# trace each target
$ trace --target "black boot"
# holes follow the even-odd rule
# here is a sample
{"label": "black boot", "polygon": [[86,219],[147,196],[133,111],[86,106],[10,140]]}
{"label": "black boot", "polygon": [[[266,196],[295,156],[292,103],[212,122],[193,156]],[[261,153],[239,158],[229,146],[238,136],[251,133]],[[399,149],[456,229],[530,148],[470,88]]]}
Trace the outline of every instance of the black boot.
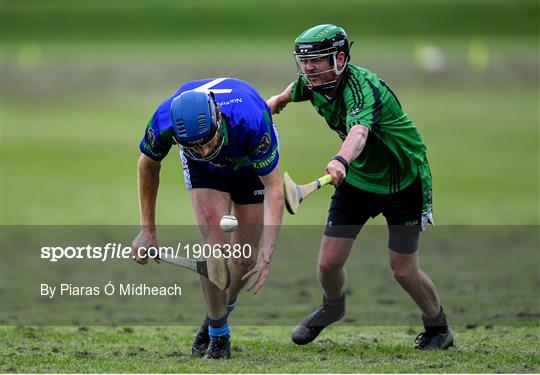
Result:
{"label": "black boot", "polygon": [[210,343],[209,329],[208,320],[206,317],[198,330],[196,334],[195,338],[192,344],[192,355],[198,357],[203,357],[207,350]]}
{"label": "black boot", "polygon": [[421,350],[428,350],[447,349],[453,345],[454,338],[452,333],[448,326],[445,313],[441,305],[439,314],[434,319],[430,319],[423,315],[422,318],[425,330],[425,331],[417,336],[415,340],[415,348]]}
{"label": "black boot", "polygon": [[304,345],[313,341],[325,327],[339,320],[344,316],[345,310],[345,294],[342,297],[335,300],[329,300],[324,297],[323,300],[323,305],[320,306],[318,310],[307,316],[292,332],[292,341],[299,345]]}
{"label": "black boot", "polygon": [[230,359],[230,336],[228,335],[222,336],[212,337],[204,359]]}

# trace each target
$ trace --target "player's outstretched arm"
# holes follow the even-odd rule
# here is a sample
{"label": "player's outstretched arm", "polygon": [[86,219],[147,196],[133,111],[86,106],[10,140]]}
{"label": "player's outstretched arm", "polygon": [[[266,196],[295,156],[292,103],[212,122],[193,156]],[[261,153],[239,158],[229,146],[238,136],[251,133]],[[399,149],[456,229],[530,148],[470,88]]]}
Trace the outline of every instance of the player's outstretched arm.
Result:
{"label": "player's outstretched arm", "polygon": [[254,268],[244,275],[242,280],[245,280],[256,274],[256,279],[248,289],[248,291],[258,292],[265,282],[270,271],[271,261],[275,248],[283,214],[284,197],[280,174],[276,166],[267,176],[259,176],[265,187],[264,210],[264,220],[263,243],[259,251],[258,260]]}
{"label": "player's outstretched arm", "polygon": [[145,155],[141,154],[138,161],[138,186],[140,209],[140,219],[141,231],[135,239],[132,245],[133,257],[136,262],[142,264],[147,264],[147,259],[146,254],[139,254],[139,248],[143,247],[148,248],[157,245],[155,221],[156,202],[159,183],[159,178],[161,163],[152,159]]}
{"label": "player's outstretched arm", "polygon": [[[345,160],[347,165],[357,158],[361,153],[366,143],[369,131],[369,128],[360,124],[352,126],[337,155]],[[346,166],[339,160],[332,159],[326,166],[326,172],[332,176],[332,184],[336,185],[336,186],[342,183],[346,176]]]}
{"label": "player's outstretched arm", "polygon": [[273,96],[266,101],[270,109],[272,114],[277,114],[281,112],[290,101],[291,103],[292,88],[295,82],[293,82],[280,94]]}

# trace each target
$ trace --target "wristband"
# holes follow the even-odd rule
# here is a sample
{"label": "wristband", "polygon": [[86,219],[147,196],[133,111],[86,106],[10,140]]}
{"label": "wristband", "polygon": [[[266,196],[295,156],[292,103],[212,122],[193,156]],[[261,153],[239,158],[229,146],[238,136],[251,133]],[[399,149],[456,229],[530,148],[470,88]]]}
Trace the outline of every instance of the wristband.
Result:
{"label": "wristband", "polygon": [[340,162],[345,167],[346,173],[348,173],[349,165],[349,164],[345,158],[339,155],[335,155],[332,160],[336,160]]}

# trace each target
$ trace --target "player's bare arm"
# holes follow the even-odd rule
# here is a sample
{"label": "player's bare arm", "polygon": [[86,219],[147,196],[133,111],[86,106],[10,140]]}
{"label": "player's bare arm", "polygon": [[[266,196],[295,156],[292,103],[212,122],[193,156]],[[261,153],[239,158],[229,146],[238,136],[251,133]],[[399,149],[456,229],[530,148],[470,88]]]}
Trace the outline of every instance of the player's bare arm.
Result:
{"label": "player's bare arm", "polygon": [[265,186],[264,211],[264,222],[263,243],[260,249],[257,263],[254,268],[244,275],[242,280],[245,280],[257,273],[257,277],[248,290],[257,293],[263,286],[270,271],[272,256],[276,246],[278,234],[282,219],[283,212],[284,196],[280,175],[277,167],[267,175],[259,177]]}
{"label": "player's bare arm", "polygon": [[159,183],[159,178],[161,163],[152,159],[145,155],[141,154],[138,161],[138,185],[140,209],[140,219],[141,231],[135,239],[132,245],[133,257],[136,262],[140,264],[147,264],[147,257],[141,257],[139,253],[139,248],[142,247],[148,248],[157,245],[155,222],[156,202]]}
{"label": "player's bare arm", "polygon": [[294,83],[293,82],[280,94],[270,97],[266,102],[270,109],[272,114],[276,114],[280,113],[291,100],[292,90]]}
{"label": "player's bare arm", "polygon": [[[356,159],[361,153],[366,143],[369,131],[368,127],[359,124],[353,126],[350,130],[340,150],[336,155],[346,160],[347,164]],[[333,158],[326,166],[326,172],[332,176],[332,184],[336,185],[336,186],[342,183],[346,176],[346,167],[344,163]]]}

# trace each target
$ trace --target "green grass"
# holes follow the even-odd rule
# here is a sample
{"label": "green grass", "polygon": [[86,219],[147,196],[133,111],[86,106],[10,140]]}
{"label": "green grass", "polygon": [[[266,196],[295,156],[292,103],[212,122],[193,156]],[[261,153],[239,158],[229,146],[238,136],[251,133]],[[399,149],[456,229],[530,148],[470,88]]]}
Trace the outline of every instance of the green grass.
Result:
{"label": "green grass", "polygon": [[[331,187],[312,195],[296,216],[287,216],[271,274],[261,296],[241,295],[241,304],[231,319],[233,330],[233,361],[208,362],[188,357],[190,342],[203,311],[202,295],[195,275],[163,265],[140,268],[129,262],[43,264],[35,255],[37,230],[46,231],[41,238],[64,239],[61,227],[2,227],[2,259],[0,372],[293,372],[459,372],[539,372],[538,279],[539,172],[538,9],[537,2],[343,2],[311,7],[305,2],[269,2],[158,2],[148,7],[140,3],[2,1],[1,93],[0,120],[1,135],[0,220],[3,225],[138,225],[136,165],[139,140],[155,107],[184,81],[211,76],[236,76],[254,84],[265,98],[279,91],[297,75],[291,55],[293,37],[311,25],[332,22],[345,26],[354,43],[351,62],[374,70],[392,85],[426,142],[434,180],[435,219],[443,226],[422,236],[422,266],[436,283],[455,331],[457,347],[445,352],[422,353],[412,349],[419,319],[417,309],[392,278],[387,262],[385,229],[376,225],[363,232],[349,261],[347,325],[331,327],[315,344],[303,347],[294,346],[289,339],[291,327],[319,302],[321,293],[314,272],[322,227],[300,225],[324,225]],[[292,105],[275,119],[281,139],[280,171],[288,171],[297,181],[306,182],[321,174],[341,143],[308,103]],[[109,279],[118,282],[180,283],[184,292],[180,301],[173,299],[67,299],[45,304],[36,292],[40,282],[106,283]],[[158,202],[158,224],[195,224],[176,153],[173,149],[163,164]],[[422,45],[434,45],[447,54],[445,71],[431,75],[419,65],[416,53]],[[112,230],[128,245],[137,227],[107,227],[104,233],[84,226],[71,231],[71,236],[109,238]],[[477,69],[469,60],[470,47],[476,42],[488,58],[485,69]],[[34,325],[39,318],[70,326],[60,327]]]}
{"label": "green grass", "polygon": [[[522,1],[487,3],[483,1],[451,2],[444,0],[426,2],[414,1],[379,2],[373,1],[336,1],[331,4],[311,4],[305,1],[273,1],[271,5],[262,0],[220,2],[216,1],[188,1],[180,2],[156,1],[151,3],[114,1],[108,3],[48,1],[6,1],[2,3],[3,18],[8,37],[15,39],[30,38],[58,38],[76,40],[87,40],[99,37],[106,39],[157,38],[173,40],[182,38],[191,39],[214,37],[238,39],[250,35],[265,40],[286,36],[292,38],[308,27],[323,23],[338,23],[356,34],[380,34],[391,37],[402,34],[448,34],[466,36],[473,34],[522,36],[537,34],[538,5],[532,1]],[[272,16],[276,14],[280,15],[278,24]]]}
{"label": "green grass", "polygon": [[[207,76],[237,76],[253,83],[265,98],[276,93],[296,76],[288,39],[283,36],[266,41],[263,49],[256,41],[255,33],[228,45],[212,39],[193,40],[182,38],[172,48],[169,39],[152,39],[143,41],[82,39],[77,43],[68,38],[7,38],[2,51],[3,73],[1,122],[2,128],[2,190],[3,198],[0,217],[3,224],[134,224],[138,223],[135,162],[138,156],[138,142],[155,107],[184,81]],[[434,180],[435,213],[438,224],[539,224],[538,79],[538,39],[529,35],[517,37],[510,34],[464,37],[436,33],[428,36],[402,35],[398,38],[384,35],[359,38],[353,50],[352,62],[374,69],[391,84],[426,142]],[[296,180],[306,182],[322,174],[326,163],[339,147],[339,140],[307,102],[290,106],[274,119],[279,129],[282,147],[280,169],[289,171]],[[164,161],[158,206],[158,224],[194,224],[175,148]],[[296,217],[285,217],[285,224],[323,224],[331,189],[327,188],[310,198]],[[448,57],[448,68],[439,75],[429,75],[418,66],[413,54],[417,46],[427,43],[443,48]],[[467,61],[469,43],[477,37],[485,42],[490,58],[486,71],[475,71]]]}
{"label": "green grass", "polygon": [[[3,200],[2,221],[6,224],[134,224],[138,223],[136,181],[136,161],[139,153],[138,143],[154,105],[161,100],[157,93],[137,104],[132,96],[111,104],[98,99],[79,103],[38,104],[5,102],[3,108],[3,195],[11,198]],[[460,90],[399,90],[400,98],[422,134],[427,145],[434,181],[435,216],[439,224],[538,224],[538,134],[536,105],[538,97],[535,90],[505,90],[500,93],[485,89],[477,90],[469,88],[466,95]],[[282,147],[280,171],[288,171],[297,181],[306,182],[322,174],[326,163],[339,147],[339,140],[306,102],[291,107],[274,119],[279,129]],[[194,224],[175,148],[164,161],[158,206],[158,224]],[[288,224],[324,224],[330,187],[307,200],[298,216],[285,218]],[[272,91],[263,87],[262,92],[269,96]],[[94,201],[100,204],[85,204]]]}
{"label": "green grass", "polygon": [[291,327],[234,327],[232,346],[232,359],[228,361],[207,361],[189,357],[190,346],[196,327],[49,327],[45,328],[11,327],[1,329],[4,344],[0,348],[0,372],[55,373],[87,372],[110,373],[136,372],[141,373],[327,373],[401,372],[410,373],[476,373],[480,372],[525,373],[539,372],[540,329],[536,328],[496,327],[455,328],[456,346],[444,352],[420,352],[412,349],[417,327],[331,327],[314,343],[303,347],[295,346],[289,339]]}
{"label": "green grass", "polygon": [[[13,325],[40,324],[65,325],[82,323],[96,325],[124,324],[197,325],[204,314],[204,303],[197,277],[191,272],[165,264],[151,263],[143,267],[128,259],[102,262],[98,260],[63,260],[53,263],[40,259],[38,252],[42,246],[86,245],[99,246],[109,242],[129,244],[138,231],[138,226],[74,227],[38,226],[34,227],[11,227],[3,229],[2,274],[2,318],[4,324]],[[450,321],[456,325],[478,324],[532,326],[537,324],[540,311],[540,301],[530,297],[538,294],[538,237],[535,227],[442,226],[423,235],[420,249],[422,269],[435,281]],[[259,295],[244,293],[240,296],[239,308],[234,313],[233,325],[294,325],[320,302],[322,294],[315,273],[322,226],[288,226],[282,228],[269,279]],[[363,230],[347,263],[348,272],[346,293],[349,308],[344,323],[357,325],[414,325],[420,322],[418,309],[393,278],[387,259],[387,229],[382,226],[371,226]],[[144,283],[150,286],[169,286],[177,283],[182,289],[182,296],[119,296],[119,284]],[[158,227],[159,244],[173,246],[177,243],[200,243],[197,226]],[[76,286],[95,286],[101,289],[100,295],[83,297],[56,294],[54,299],[40,296],[40,283],[58,287],[62,282]],[[106,296],[103,289],[109,281],[117,287],[114,296]]]}

